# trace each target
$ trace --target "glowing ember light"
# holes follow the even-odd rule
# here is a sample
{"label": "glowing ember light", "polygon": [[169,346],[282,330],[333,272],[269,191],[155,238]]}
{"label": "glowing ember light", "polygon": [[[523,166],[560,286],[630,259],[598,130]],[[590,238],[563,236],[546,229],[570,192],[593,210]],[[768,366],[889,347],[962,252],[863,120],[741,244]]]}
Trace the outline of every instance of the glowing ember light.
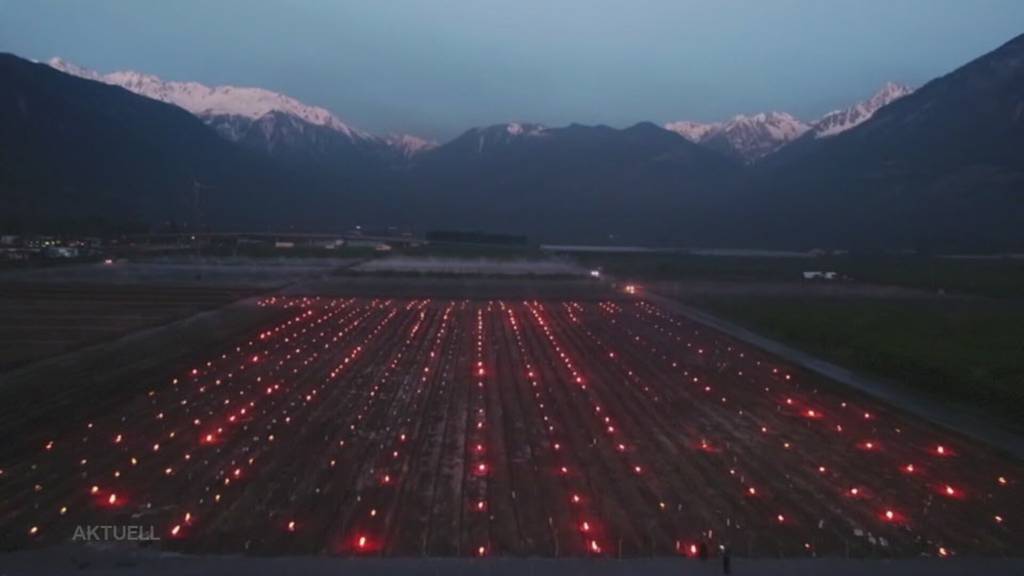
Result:
{"label": "glowing ember light", "polygon": [[953,496],[957,495],[957,491],[955,488],[950,485],[946,485],[944,489],[944,493],[948,496]]}
{"label": "glowing ember light", "polygon": [[641,474],[643,471],[642,467],[638,465],[634,466],[634,472],[637,474]]}
{"label": "glowing ember light", "polygon": [[68,509],[67,508],[66,506],[62,506],[59,511],[59,514],[62,516],[66,514]]}
{"label": "glowing ember light", "polygon": [[38,526],[31,526],[28,532],[30,536],[34,536],[38,534],[39,530]]}
{"label": "glowing ember light", "polygon": [[856,496],[859,495],[859,489],[855,487],[850,489],[850,493],[852,496]]}
{"label": "glowing ember light", "polygon": [[172,536],[178,536],[181,530],[181,526],[179,525],[174,525],[170,532]]}
{"label": "glowing ember light", "polygon": [[571,499],[572,503],[577,504],[581,502],[581,499],[579,495],[574,493],[571,497]]}
{"label": "glowing ember light", "polygon": [[884,513],[885,518],[889,521],[893,521],[895,517],[895,513],[891,510],[886,510]]}
{"label": "glowing ember light", "polygon": [[942,456],[946,455],[946,448],[942,445],[938,445],[935,450],[938,455]]}
{"label": "glowing ember light", "polygon": [[293,520],[288,522],[287,526],[287,530],[290,532],[295,532],[296,528],[296,522]]}
{"label": "glowing ember light", "polygon": [[1007,480],[1004,476],[999,476],[997,479],[997,483],[1001,485],[1007,485],[1008,481]]}
{"label": "glowing ember light", "polygon": [[115,493],[111,493],[108,499],[108,504],[113,505],[117,503],[117,496]]}
{"label": "glowing ember light", "polygon": [[479,546],[477,550],[477,556],[481,557],[486,556],[486,547],[484,546]]}
{"label": "glowing ember light", "polygon": [[825,466],[819,466],[818,469],[819,473],[826,473],[827,470]]}
{"label": "glowing ember light", "polygon": [[591,540],[590,543],[590,548],[591,552],[595,554],[599,554],[601,553],[601,549],[596,540]]}
{"label": "glowing ember light", "polygon": [[752,496],[756,495],[756,488],[751,486],[751,487],[748,488],[748,494]]}
{"label": "glowing ember light", "polygon": [[995,515],[994,518],[995,522],[1000,524],[1004,521],[1003,517],[999,515]]}
{"label": "glowing ember light", "polygon": [[785,522],[785,518],[783,514],[778,514],[777,516],[777,520],[779,523],[783,523]]}
{"label": "glowing ember light", "polygon": [[477,511],[484,511],[486,506],[485,501],[481,500],[479,502],[478,500],[476,507]]}
{"label": "glowing ember light", "polygon": [[944,547],[939,546],[938,551],[939,556],[943,557],[947,557],[949,555],[949,551]]}
{"label": "glowing ember light", "polygon": [[93,485],[90,490],[91,494],[97,494],[99,491],[99,487],[95,485]]}
{"label": "glowing ember light", "polygon": [[908,464],[904,467],[904,471],[908,473],[912,473],[916,470],[913,464]]}

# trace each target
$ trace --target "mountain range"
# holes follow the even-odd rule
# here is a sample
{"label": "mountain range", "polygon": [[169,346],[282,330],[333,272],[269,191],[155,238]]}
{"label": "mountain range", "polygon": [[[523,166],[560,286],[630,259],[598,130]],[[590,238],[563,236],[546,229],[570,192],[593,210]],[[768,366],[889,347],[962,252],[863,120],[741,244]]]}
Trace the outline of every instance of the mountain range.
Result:
{"label": "mountain range", "polygon": [[[405,134],[377,136],[351,126],[324,108],[305,104],[289,96],[260,88],[229,86],[210,87],[196,82],[165,81],[156,76],[128,70],[102,74],[56,57],[47,62],[50,66],[65,73],[122,87],[132,92],[184,108],[215,128],[224,138],[273,153],[326,155],[332,136],[349,146],[375,151],[380,154],[408,158],[437,146],[436,142]],[[681,121],[666,123],[664,127],[692,141],[749,163],[759,160],[807,133],[817,137],[833,136],[862,123],[881,107],[913,91],[907,86],[888,82],[869,99],[846,108],[833,111],[812,122],[805,122],[785,112],[771,112],[735,116],[727,121],[710,123]],[[510,126],[532,126],[510,122]]]}
{"label": "mountain range", "polygon": [[355,223],[406,225],[420,230],[444,227],[516,232],[551,241],[613,241],[725,246],[1020,250],[1024,245],[1024,141],[1024,40],[1023,36],[915,90],[891,83],[865,101],[808,122],[780,112],[739,116],[720,123],[673,122],[663,126],[644,122],[625,129],[577,125],[550,127],[522,122],[474,128],[441,145],[408,135],[374,135],[349,125],[331,112],[264,89],[171,82],[136,72],[95,73],[60,60],[37,64],[11,55],[0,55],[0,199],[7,208],[0,217],[4,229],[82,228],[99,222],[131,222],[148,229],[179,225],[204,228],[335,229]]}
{"label": "mountain range", "polygon": [[785,112],[772,112],[749,115],[738,115],[724,122],[707,123],[680,121],[665,124],[665,128],[679,134],[693,142],[701,143],[746,162],[753,162],[778,150],[787,144],[806,135],[816,138],[823,138],[837,135],[866,121],[879,109],[912,92],[909,86],[888,82],[870,98],[847,108],[832,111],[809,124]]}

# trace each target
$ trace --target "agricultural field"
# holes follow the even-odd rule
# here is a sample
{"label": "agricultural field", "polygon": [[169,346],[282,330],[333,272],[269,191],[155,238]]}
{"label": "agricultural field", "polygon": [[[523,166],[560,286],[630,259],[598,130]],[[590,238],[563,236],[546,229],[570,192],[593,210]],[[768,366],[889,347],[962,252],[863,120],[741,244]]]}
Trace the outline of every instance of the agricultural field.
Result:
{"label": "agricultural field", "polygon": [[112,260],[105,263],[72,264],[0,272],[0,373],[42,359],[97,343],[106,342],[142,329],[159,326],[306,278],[326,273],[356,261],[340,259],[307,260],[295,259],[277,261],[183,257],[163,257],[140,260]]}
{"label": "agricultural field", "polygon": [[970,409],[1009,429],[1024,431],[1024,304],[1002,300],[967,298],[894,298],[801,296],[791,293],[785,294],[695,294],[687,298],[692,304],[765,335],[862,373],[891,380],[895,385],[964,409]]}
{"label": "agricultural field", "polygon": [[0,372],[80,347],[124,335],[136,330],[189,316],[203,310],[214,308],[253,293],[253,289],[246,287],[226,287],[164,286],[157,289],[151,286],[70,284],[12,284],[0,285]]}
{"label": "agricultural field", "polygon": [[[1014,528],[1024,504],[1024,465],[810,374],[639,299],[440,299],[298,296],[267,296],[252,305],[266,320],[220,347],[194,348],[187,362],[172,362],[104,412],[83,419],[64,404],[47,421],[65,424],[52,432],[37,423],[23,434],[9,435],[0,455],[0,542],[12,550],[66,543],[79,525],[152,526],[161,550],[278,555],[620,557],[695,555],[699,546],[727,545],[741,556],[825,556],[883,557],[1015,555],[1024,547],[1024,533]],[[14,421],[17,406],[0,404],[0,421]]]}
{"label": "agricultural field", "polygon": [[[885,286],[892,293],[906,295],[909,291],[937,294],[962,294],[994,298],[1020,300],[1024,295],[1024,259],[1018,256],[994,257],[954,257],[883,254],[856,254],[813,256],[809,254],[771,257],[748,255],[723,256],[686,253],[576,253],[572,257],[586,267],[599,267],[620,279],[648,283],[702,283],[746,288],[773,287],[824,289],[840,292],[863,291],[867,288],[875,290]],[[802,271],[836,271],[843,280],[830,286],[802,281]]]}

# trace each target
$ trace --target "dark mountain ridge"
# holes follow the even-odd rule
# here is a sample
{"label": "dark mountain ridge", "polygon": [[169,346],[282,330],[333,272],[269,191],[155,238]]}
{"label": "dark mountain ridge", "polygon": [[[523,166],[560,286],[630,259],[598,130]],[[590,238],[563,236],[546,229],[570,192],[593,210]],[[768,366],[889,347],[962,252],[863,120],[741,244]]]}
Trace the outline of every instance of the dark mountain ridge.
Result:
{"label": "dark mountain ridge", "polygon": [[[191,183],[197,180],[211,186],[199,204],[201,227],[335,230],[354,223],[521,233],[546,241],[654,243],[672,245],[779,248],[917,249],[951,251],[1024,250],[1024,35],[877,110],[867,121],[830,138],[803,137],[749,166],[651,123],[642,123],[623,129],[573,124],[559,129],[516,122],[471,129],[446,144],[407,157],[368,138],[364,144],[285,114],[268,114],[256,121],[207,125],[183,109],[8,55],[0,55],[0,196],[6,207],[0,223],[6,229],[55,229],[77,220],[98,218],[156,226],[172,221],[194,223],[197,211]],[[231,129],[231,142],[217,134]]]}

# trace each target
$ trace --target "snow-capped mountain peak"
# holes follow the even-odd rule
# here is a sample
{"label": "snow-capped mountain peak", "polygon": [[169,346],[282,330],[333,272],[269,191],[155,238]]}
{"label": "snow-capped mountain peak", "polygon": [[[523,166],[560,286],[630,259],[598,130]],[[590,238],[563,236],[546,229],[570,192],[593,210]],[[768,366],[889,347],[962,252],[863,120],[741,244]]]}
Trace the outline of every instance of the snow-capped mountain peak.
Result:
{"label": "snow-capped mountain peak", "polygon": [[410,157],[437,144],[411,135],[392,135],[378,137],[348,125],[325,108],[309,105],[289,96],[258,87],[210,86],[195,82],[166,81],[157,76],[129,70],[118,71],[102,74],[59,58],[52,58],[47,62],[51,67],[69,74],[122,87],[132,92],[183,108],[202,119],[224,137],[236,142],[252,134],[253,129],[263,133],[267,150],[277,146],[269,141],[277,136],[277,127],[301,131],[298,124],[277,122],[276,118],[282,114],[308,124],[325,128],[340,134],[354,144],[394,148],[401,156]]}
{"label": "snow-capped mountain peak", "polygon": [[704,123],[685,121],[668,123],[664,127],[683,136],[692,142],[704,144],[739,157],[746,161],[753,161],[775,151],[783,145],[799,137],[809,129],[808,125],[789,114],[781,112],[769,112],[750,115],[737,115],[724,122]]}
{"label": "snow-capped mountain peak", "polygon": [[759,113],[749,116],[739,114],[723,124],[722,131],[727,133],[734,132],[739,137],[744,136],[747,131],[753,136],[760,135],[768,136],[772,140],[783,142],[787,142],[800,136],[809,129],[808,125],[788,113],[774,111],[766,113]]}
{"label": "snow-capped mountain peak", "polygon": [[688,121],[679,121],[665,124],[664,128],[670,131],[674,132],[695,143],[699,143],[712,132],[717,130],[721,127],[722,123],[718,122],[714,123],[703,123]]}
{"label": "snow-capped mountain peak", "polygon": [[877,110],[888,104],[914,91],[910,87],[892,82],[887,82],[870,98],[845,109],[833,111],[825,115],[814,124],[813,128],[815,138],[822,138],[836,135],[855,127],[871,118]]}
{"label": "snow-capped mountain peak", "polygon": [[670,122],[664,125],[665,129],[675,132],[693,142],[705,145],[739,157],[748,162],[756,160],[779,149],[786,144],[808,133],[817,138],[833,136],[855,127],[872,117],[878,109],[912,92],[912,88],[888,81],[869,99],[845,109],[830,112],[815,122],[808,124],[785,112],[772,112],[749,115],[740,114],[724,122],[703,123],[687,121]]}
{"label": "snow-capped mountain peak", "polygon": [[389,134],[383,138],[388,146],[398,151],[406,157],[410,157],[438,146],[437,141],[429,140],[406,134]]}
{"label": "snow-capped mountain peak", "polygon": [[271,112],[282,112],[296,117],[311,124],[327,127],[356,139],[369,139],[370,135],[349,126],[324,108],[308,105],[286,95],[255,87],[218,86],[210,87],[197,82],[166,81],[154,75],[128,70],[102,74],[54,57],[48,63],[52,67],[66,73],[119,86],[141,95],[181,107],[200,117],[219,116],[237,116],[255,120]]}

